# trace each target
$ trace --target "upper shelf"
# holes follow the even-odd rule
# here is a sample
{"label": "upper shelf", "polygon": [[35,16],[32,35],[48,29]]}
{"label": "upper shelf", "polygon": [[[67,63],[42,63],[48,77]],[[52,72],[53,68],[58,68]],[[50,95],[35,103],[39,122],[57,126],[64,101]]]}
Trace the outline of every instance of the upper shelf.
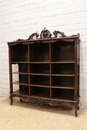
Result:
{"label": "upper shelf", "polygon": [[60,43],[59,45],[58,42],[51,45],[47,44],[42,44],[40,43],[32,44],[29,46],[29,49],[27,45],[22,45],[10,46],[10,52],[11,62],[40,62],[38,63],[43,62],[47,63],[54,62],[61,62],[65,61],[66,62],[73,61],[75,60],[75,56],[74,49],[75,51],[75,46],[74,41],[71,45],[68,41],[68,43],[66,42],[62,43],[60,40],[59,44]]}

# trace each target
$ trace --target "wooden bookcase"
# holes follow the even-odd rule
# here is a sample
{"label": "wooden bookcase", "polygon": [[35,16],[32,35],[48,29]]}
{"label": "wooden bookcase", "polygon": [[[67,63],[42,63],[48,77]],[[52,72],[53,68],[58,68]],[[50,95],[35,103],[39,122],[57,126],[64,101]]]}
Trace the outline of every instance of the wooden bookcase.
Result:
{"label": "wooden bookcase", "polygon": [[[22,100],[24,98],[29,99],[33,99],[37,102],[42,103],[44,102],[49,104],[52,102],[63,103],[61,102],[69,103],[73,104],[75,107],[75,114],[77,117],[77,110],[79,106],[79,73],[80,55],[79,38],[79,34],[70,36],[65,36],[64,33],[58,31],[54,31],[54,37],[52,37],[50,32],[46,29],[44,29],[39,36],[37,33],[33,33],[27,40],[19,39],[13,42],[8,42],[9,52],[9,64],[10,84],[10,92],[11,106],[13,102],[13,98],[17,96],[18,97]],[[58,35],[59,34],[62,36],[58,37]],[[18,90],[16,90],[17,88],[18,86]]]}

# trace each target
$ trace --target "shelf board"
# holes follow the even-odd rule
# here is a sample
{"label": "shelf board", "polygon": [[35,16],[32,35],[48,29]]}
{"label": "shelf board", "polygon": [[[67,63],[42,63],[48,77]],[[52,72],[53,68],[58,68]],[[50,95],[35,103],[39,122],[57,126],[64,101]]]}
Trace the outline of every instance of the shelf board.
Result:
{"label": "shelf board", "polygon": [[70,76],[71,77],[76,75],[73,74],[51,74],[51,76]]}
{"label": "shelf board", "polygon": [[73,74],[47,74],[43,73],[45,74],[37,73],[28,73],[31,75],[36,75],[49,76],[76,76]]}
{"label": "shelf board", "polygon": [[38,87],[49,88],[54,88],[67,89],[74,89],[74,86],[67,86],[61,85],[63,86],[59,85],[50,85],[52,86],[45,84],[44,85],[40,83],[31,84],[19,83],[19,81],[16,81],[11,84],[16,84],[28,86]]}
{"label": "shelf board", "polygon": [[30,62],[26,61],[11,61],[11,64],[23,64],[21,63],[25,64],[28,64]]}
{"label": "shelf board", "polygon": [[41,61],[37,61],[35,62],[29,62],[29,64],[50,64],[52,62],[46,61],[39,62]]}
{"label": "shelf board", "polygon": [[12,72],[12,74],[18,74],[31,75],[35,75],[39,76],[37,75],[46,76],[50,76],[50,74],[46,74],[38,73],[30,73],[18,72]]}
{"label": "shelf board", "polygon": [[28,73],[31,75],[35,75],[46,76],[50,76],[51,74],[42,73],[44,74],[40,73]]}
{"label": "shelf board", "polygon": [[17,84],[22,85],[29,86],[29,84],[21,83],[18,81],[14,81],[16,82],[12,82],[12,84]]}
{"label": "shelf board", "polygon": [[52,74],[40,73],[30,73],[18,72],[12,72],[12,74],[19,74],[30,75],[34,75],[39,76],[37,75],[44,76],[71,76],[71,77],[76,75],[72,74]]}
{"label": "shelf board", "polygon": [[45,74],[39,73],[29,73],[29,75],[35,75],[48,76],[71,76],[71,77],[76,75],[72,74],[47,74],[43,73]]}
{"label": "shelf board", "polygon": [[37,87],[49,88],[50,88],[50,85],[46,85],[36,84],[30,84],[30,86]]}
{"label": "shelf board", "polygon": [[50,61],[46,62],[42,61],[43,62],[28,62],[31,64],[68,64],[75,63],[75,61]]}
{"label": "shelf board", "polygon": [[20,72],[12,72],[12,74],[21,74],[28,75],[30,73]]}
{"label": "shelf board", "polygon": [[50,61],[52,62],[48,61],[37,62],[39,61],[34,62],[24,61],[11,61],[11,64],[23,64],[21,63],[28,64],[68,64],[75,63],[75,61]]}
{"label": "shelf board", "polygon": [[50,87],[50,85],[45,83],[41,84],[43,83],[30,83],[30,86],[43,87]]}
{"label": "shelf board", "polygon": [[75,61],[57,61],[53,62],[52,60],[51,64],[68,64],[75,63]]}
{"label": "shelf board", "polygon": [[59,86],[51,86],[51,88],[55,88],[62,89],[70,89],[74,90],[75,88],[72,86],[73,87],[69,86],[63,86],[59,85],[61,86],[57,85]]}

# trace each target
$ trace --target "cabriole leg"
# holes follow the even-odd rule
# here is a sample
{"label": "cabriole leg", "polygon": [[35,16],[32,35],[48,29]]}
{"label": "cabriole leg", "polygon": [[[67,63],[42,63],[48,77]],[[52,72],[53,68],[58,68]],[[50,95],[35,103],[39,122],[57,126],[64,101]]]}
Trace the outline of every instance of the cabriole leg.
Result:
{"label": "cabriole leg", "polygon": [[10,94],[10,101],[11,99],[10,105],[14,104],[13,103],[13,98]]}
{"label": "cabriole leg", "polygon": [[75,106],[75,116],[77,117],[78,116],[77,111],[78,107],[78,103],[76,103]]}

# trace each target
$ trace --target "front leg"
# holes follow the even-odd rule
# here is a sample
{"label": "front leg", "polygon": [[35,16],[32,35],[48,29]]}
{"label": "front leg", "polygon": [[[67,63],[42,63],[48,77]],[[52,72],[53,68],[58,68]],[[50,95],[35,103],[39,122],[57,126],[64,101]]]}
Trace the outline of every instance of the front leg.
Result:
{"label": "front leg", "polygon": [[13,103],[13,97],[14,96],[10,95],[10,101],[11,99],[10,105],[14,104]]}
{"label": "front leg", "polygon": [[77,111],[78,107],[78,103],[76,103],[75,106],[75,116],[77,117],[78,116]]}

